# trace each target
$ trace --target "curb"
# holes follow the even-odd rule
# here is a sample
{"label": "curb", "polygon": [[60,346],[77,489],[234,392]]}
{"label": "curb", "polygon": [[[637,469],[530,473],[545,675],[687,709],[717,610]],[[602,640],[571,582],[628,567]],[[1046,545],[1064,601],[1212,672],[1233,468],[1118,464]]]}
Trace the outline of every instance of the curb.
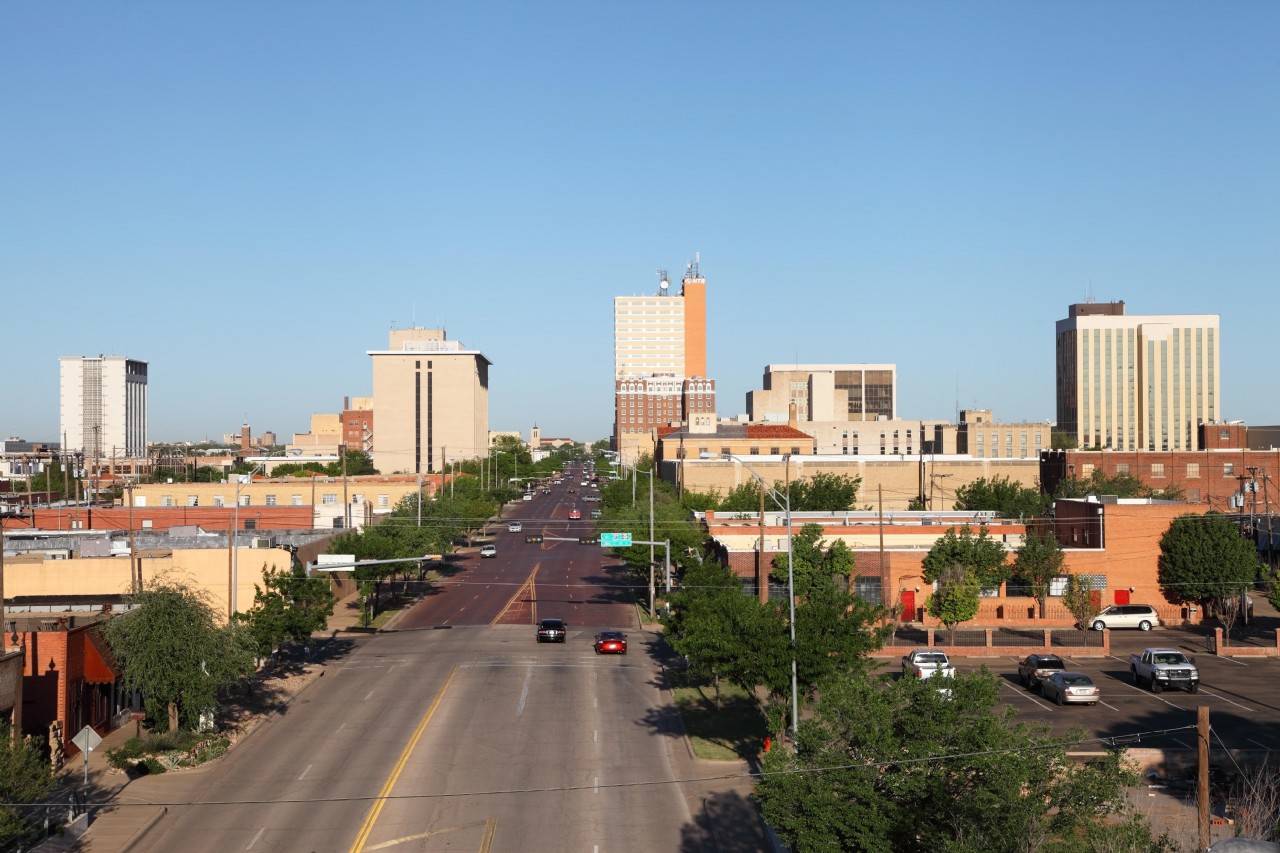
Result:
{"label": "curb", "polygon": [[166,816],[168,810],[168,806],[162,806],[159,811],[152,814],[143,825],[136,830],[123,844],[119,849],[120,853],[126,853],[131,850],[137,843],[141,841],[148,832]]}

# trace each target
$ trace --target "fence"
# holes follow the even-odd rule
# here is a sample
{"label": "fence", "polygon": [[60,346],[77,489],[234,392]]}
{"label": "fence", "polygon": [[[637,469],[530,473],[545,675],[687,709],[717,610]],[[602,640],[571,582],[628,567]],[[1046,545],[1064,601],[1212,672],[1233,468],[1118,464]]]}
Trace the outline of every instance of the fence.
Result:
{"label": "fence", "polygon": [[1053,652],[1081,657],[1094,656],[1105,656],[1109,654],[1109,631],[1096,632],[1069,628],[957,628],[952,635],[943,629],[914,626],[898,626],[886,642],[886,646],[876,654],[881,657],[892,657],[900,655],[908,648],[924,647],[941,649],[955,656],[1022,656],[1035,653]]}

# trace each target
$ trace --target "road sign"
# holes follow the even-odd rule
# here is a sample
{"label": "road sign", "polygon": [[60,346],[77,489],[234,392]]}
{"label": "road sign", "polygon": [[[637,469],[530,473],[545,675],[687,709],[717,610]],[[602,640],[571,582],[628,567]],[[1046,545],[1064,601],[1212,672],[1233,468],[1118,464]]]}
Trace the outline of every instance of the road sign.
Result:
{"label": "road sign", "polygon": [[87,786],[88,753],[92,751],[101,744],[102,739],[92,727],[86,725],[72,739],[72,743],[76,745],[81,751],[84,757],[84,784]]}
{"label": "road sign", "polygon": [[632,535],[629,533],[600,533],[600,544],[604,547],[611,547],[618,548],[631,546],[632,542]]}

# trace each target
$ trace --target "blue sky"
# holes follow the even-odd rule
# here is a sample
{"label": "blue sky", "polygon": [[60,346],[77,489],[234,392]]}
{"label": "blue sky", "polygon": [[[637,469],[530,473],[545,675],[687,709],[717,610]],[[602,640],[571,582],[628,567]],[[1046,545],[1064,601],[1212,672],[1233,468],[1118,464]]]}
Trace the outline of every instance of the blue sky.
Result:
{"label": "blue sky", "polygon": [[612,296],[654,292],[660,267],[677,276],[698,251],[708,286],[708,370],[718,383],[721,414],[737,414],[768,362],[895,362],[902,417],[951,418],[959,406],[991,408],[1003,420],[1054,418],[1053,327],[1072,302],[1126,300],[1129,313],[1215,313],[1221,315],[1224,417],[1260,424],[1280,422],[1270,385],[1280,252],[1280,3],[1100,3],[209,3],[122,2],[0,5],[0,275],[6,348],[0,431],[38,441],[58,438],[58,356],[120,354],[150,362],[150,437],[157,441],[222,435],[248,423],[286,436],[372,388],[367,350],[384,348],[391,326],[437,326],[492,359],[490,426],[593,440],[611,427]]}

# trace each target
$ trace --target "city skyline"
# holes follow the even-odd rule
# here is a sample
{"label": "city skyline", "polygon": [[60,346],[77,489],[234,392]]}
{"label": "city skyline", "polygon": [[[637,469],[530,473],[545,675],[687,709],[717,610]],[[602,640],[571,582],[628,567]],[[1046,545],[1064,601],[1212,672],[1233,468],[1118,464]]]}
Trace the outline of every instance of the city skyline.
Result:
{"label": "city skyline", "polygon": [[1280,62],[1269,43],[1280,9],[1258,2],[1206,8],[1187,3],[1057,8],[1013,4],[764,8],[742,17],[726,5],[657,4],[630,10],[562,4],[354,9],[325,4],[189,8],[144,2],[121,8],[14,6],[0,13],[0,79],[11,81],[1,153],[9,164],[0,261],[10,359],[0,431],[32,441],[58,441],[58,358],[119,354],[148,363],[149,435],[159,441],[220,437],[244,422],[284,437],[306,430],[310,415],[372,393],[366,352],[382,345],[389,328],[438,327],[492,359],[489,428],[598,440],[612,431],[612,297],[657,292],[659,267],[676,277],[698,254],[708,282],[707,374],[716,380],[719,415],[736,416],[768,363],[896,363],[902,418],[954,418],[956,408],[988,408],[1002,421],[1054,420],[1054,328],[1072,303],[1125,301],[1131,313],[1221,316],[1221,418],[1259,424],[1280,422],[1259,384],[1279,258],[1280,180],[1271,153],[1280,148]]}

